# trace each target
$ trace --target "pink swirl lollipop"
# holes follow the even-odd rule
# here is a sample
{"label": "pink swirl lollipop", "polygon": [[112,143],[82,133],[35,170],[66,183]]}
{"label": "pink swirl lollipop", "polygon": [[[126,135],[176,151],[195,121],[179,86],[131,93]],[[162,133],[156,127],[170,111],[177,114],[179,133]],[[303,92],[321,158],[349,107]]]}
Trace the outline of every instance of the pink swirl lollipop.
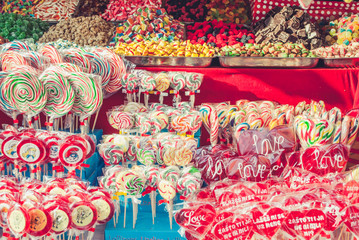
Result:
{"label": "pink swirl lollipop", "polygon": [[91,63],[90,61],[84,54],[81,50],[77,49],[72,49],[64,52],[63,59],[64,57],[64,61],[74,64],[78,66],[82,69],[83,69],[89,73],[93,72],[92,71]]}
{"label": "pink swirl lollipop", "polygon": [[110,66],[111,70],[111,76],[109,81],[107,85],[105,86],[104,90],[109,93],[113,93],[117,91],[122,87],[121,83],[121,79],[124,74],[126,74],[126,68],[124,62],[121,57],[120,57],[115,53],[112,50],[102,48],[98,50],[104,57],[109,59]]}
{"label": "pink swirl lollipop", "polygon": [[113,111],[111,112],[110,112],[108,116],[108,120],[111,126],[114,128],[119,130],[124,129],[131,129],[133,126],[134,122],[132,114],[127,112]]}
{"label": "pink swirl lollipop", "polygon": [[42,55],[50,59],[50,62],[54,64],[60,63],[64,62],[63,61],[61,57],[60,54],[56,48],[54,46],[50,45],[44,45],[39,51]]}
{"label": "pink swirl lollipop", "polygon": [[139,129],[140,134],[145,134],[151,131],[152,123],[150,119],[146,115],[142,114],[136,114],[136,127],[140,128]]}
{"label": "pink swirl lollipop", "polygon": [[185,88],[190,91],[193,92],[194,92],[199,89],[202,83],[203,79],[203,74],[197,73],[187,73],[186,76],[186,84]]}
{"label": "pink swirl lollipop", "polygon": [[99,151],[100,155],[103,159],[106,165],[117,165],[124,160],[124,154],[121,147],[116,145],[110,144],[106,143],[108,144],[103,144],[99,145]]}
{"label": "pink swirl lollipop", "polygon": [[171,72],[170,75],[170,87],[175,90],[178,91],[184,88],[186,84],[186,78],[184,74],[185,73],[177,72]]}
{"label": "pink swirl lollipop", "polygon": [[24,56],[23,57],[20,53],[13,51],[8,51],[2,56],[1,60],[2,68],[3,71],[8,71],[13,69],[13,67],[24,65],[29,65]]}

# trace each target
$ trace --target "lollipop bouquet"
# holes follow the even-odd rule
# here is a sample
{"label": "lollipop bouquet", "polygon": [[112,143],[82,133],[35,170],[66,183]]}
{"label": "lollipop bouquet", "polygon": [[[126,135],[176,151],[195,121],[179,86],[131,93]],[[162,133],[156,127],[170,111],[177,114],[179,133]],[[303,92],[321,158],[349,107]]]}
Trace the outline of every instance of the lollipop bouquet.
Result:
{"label": "lollipop bouquet", "polygon": [[[115,196],[114,199],[118,201],[115,205],[120,205],[119,200],[119,196],[124,196],[124,227],[126,227],[127,204],[128,198],[132,198],[133,210],[133,227],[134,229],[137,220],[139,199],[147,194],[150,194],[153,225],[156,214],[156,191],[158,191],[163,199],[158,202],[161,203],[167,203],[169,211],[169,218],[171,229],[173,219],[172,214],[173,200],[178,192],[183,200],[192,196],[195,192],[199,190],[202,184],[200,171],[192,166],[184,167],[181,169],[175,166],[169,166],[165,168],[161,168],[157,165],[151,165],[147,166],[139,165],[134,165],[130,168],[117,165],[105,169],[104,176],[99,179],[100,186],[108,190]],[[117,208],[115,215],[114,224],[117,224],[119,215],[120,208]]]}
{"label": "lollipop bouquet", "polygon": [[[93,127],[94,128],[103,100],[103,90],[106,95],[112,94],[122,88],[121,78],[135,67],[131,64],[123,61],[118,55],[106,48],[73,48],[59,51],[52,45],[41,45],[36,52],[26,43],[15,41],[2,45],[1,53],[1,65],[2,69],[0,91],[0,109],[14,119],[14,126],[18,126],[17,115],[24,114],[26,120],[23,125],[37,128],[41,128],[40,121],[40,113],[43,112],[46,116],[46,124],[50,130],[55,125],[57,131],[61,126],[62,130],[67,127],[72,132],[78,129],[78,122],[80,122],[80,127],[83,134],[89,131],[89,124],[91,115],[96,114]],[[66,115],[65,128],[62,120]]]}
{"label": "lollipop bouquet", "polygon": [[88,239],[92,239],[96,226],[108,222],[113,216],[115,208],[111,200],[111,196],[107,191],[102,188],[96,187],[88,187],[87,183],[70,176],[66,178],[48,178],[43,182],[35,180],[24,179],[19,182],[14,177],[8,176],[0,177],[0,187],[1,191],[0,198],[1,219],[0,224],[3,229],[3,236],[19,239],[39,239],[51,237],[52,238],[65,238],[64,233],[68,234],[69,238],[76,237],[88,232]]}

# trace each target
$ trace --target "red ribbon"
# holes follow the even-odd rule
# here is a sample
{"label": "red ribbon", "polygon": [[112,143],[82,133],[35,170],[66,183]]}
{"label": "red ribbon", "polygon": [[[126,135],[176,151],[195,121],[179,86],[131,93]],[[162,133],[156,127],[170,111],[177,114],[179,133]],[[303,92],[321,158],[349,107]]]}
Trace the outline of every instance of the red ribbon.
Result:
{"label": "red ribbon", "polygon": [[20,122],[16,119],[14,119],[13,122],[14,124],[18,124]]}
{"label": "red ribbon", "polygon": [[88,168],[91,166],[88,164],[83,163],[82,162],[81,167]]}
{"label": "red ribbon", "polygon": [[8,240],[19,240],[19,238],[12,237],[8,237]]}
{"label": "red ribbon", "polygon": [[144,94],[149,95],[149,92],[147,91],[145,91]]}
{"label": "red ribbon", "polygon": [[170,202],[164,199],[163,199],[158,202],[159,204],[160,205],[164,203],[170,204],[168,203]]}
{"label": "red ribbon", "polygon": [[35,173],[39,171],[41,171],[41,167],[37,167],[33,169],[32,168],[31,173]]}
{"label": "red ribbon", "polygon": [[142,192],[142,196],[144,196],[151,193],[151,192],[156,191],[156,188],[154,187],[148,186],[150,187],[148,187]]}
{"label": "red ribbon", "polygon": [[195,92],[190,92],[189,95],[192,96],[190,95],[195,95]]}
{"label": "red ribbon", "polygon": [[180,196],[180,200],[185,200],[187,199],[183,196]]}
{"label": "red ribbon", "polygon": [[86,124],[84,122],[80,122],[80,125],[83,126]]}
{"label": "red ribbon", "polygon": [[45,126],[47,126],[52,127],[53,125],[53,123],[47,122],[45,122]]}
{"label": "red ribbon", "polygon": [[21,172],[27,171],[27,167],[26,166],[22,168],[18,171]]}
{"label": "red ribbon", "polygon": [[91,232],[95,232],[95,228],[90,228],[89,231]]}
{"label": "red ribbon", "polygon": [[53,168],[51,168],[57,172],[64,172],[64,167],[62,166],[53,166]]}
{"label": "red ribbon", "polygon": [[75,240],[79,240],[79,236],[76,236]]}
{"label": "red ribbon", "polygon": [[220,142],[226,142],[226,139],[220,139]]}
{"label": "red ribbon", "polygon": [[40,118],[37,116],[35,116],[34,119],[36,121]]}
{"label": "red ribbon", "polygon": [[6,232],[3,232],[3,237],[10,237],[10,234]]}
{"label": "red ribbon", "polygon": [[320,234],[320,236],[324,237],[328,239],[331,239],[331,235],[326,233],[323,231],[321,231]]}

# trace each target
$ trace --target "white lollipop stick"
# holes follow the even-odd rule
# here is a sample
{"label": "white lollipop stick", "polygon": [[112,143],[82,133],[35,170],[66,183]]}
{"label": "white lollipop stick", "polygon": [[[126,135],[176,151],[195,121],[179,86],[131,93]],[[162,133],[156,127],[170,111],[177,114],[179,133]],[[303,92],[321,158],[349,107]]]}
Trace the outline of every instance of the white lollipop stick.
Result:
{"label": "white lollipop stick", "polygon": [[170,200],[168,204],[169,218],[170,224],[170,228],[172,231],[173,219],[173,200]]}
{"label": "white lollipop stick", "polygon": [[127,194],[124,198],[125,202],[124,217],[124,224],[123,225],[125,229],[126,226],[126,220],[127,206]]}
{"label": "white lollipop stick", "polygon": [[132,197],[133,212],[133,229],[135,229],[136,222],[137,218],[136,210],[137,204],[134,197]]}
{"label": "white lollipop stick", "polygon": [[152,191],[150,194],[151,204],[152,214],[153,224],[155,223],[156,211],[156,191]]}

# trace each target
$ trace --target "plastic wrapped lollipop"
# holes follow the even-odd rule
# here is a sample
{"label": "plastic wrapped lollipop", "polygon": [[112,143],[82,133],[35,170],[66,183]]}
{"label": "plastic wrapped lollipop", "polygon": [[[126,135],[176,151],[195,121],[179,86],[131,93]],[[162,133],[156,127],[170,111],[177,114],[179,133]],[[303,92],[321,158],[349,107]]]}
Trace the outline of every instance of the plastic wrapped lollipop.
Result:
{"label": "plastic wrapped lollipop", "polygon": [[186,176],[188,177],[183,177],[178,180],[177,185],[177,191],[180,195],[182,200],[187,199],[197,192],[201,187],[200,181],[194,177],[190,176]]}
{"label": "plastic wrapped lollipop", "polygon": [[155,118],[159,120],[160,124],[160,126],[161,130],[165,129],[168,125],[169,121],[168,116],[162,111],[154,111],[150,113],[150,117],[153,118]]}
{"label": "plastic wrapped lollipop", "polygon": [[59,118],[65,115],[70,112],[73,106],[75,99],[75,93],[71,85],[59,67],[50,67],[44,71],[40,78],[47,92],[47,96],[48,100],[44,109],[45,113],[50,117],[48,125],[50,130],[52,130],[54,118]]}
{"label": "plastic wrapped lollipop", "polygon": [[181,100],[180,93],[178,92],[184,88],[186,84],[186,80],[185,73],[183,72],[171,72],[169,73],[170,81],[170,86],[174,91],[174,101],[177,105]]}
{"label": "plastic wrapped lollipop", "polygon": [[127,194],[127,195],[131,196],[132,200],[133,208],[133,228],[135,228],[136,221],[137,221],[138,210],[138,206],[137,197],[135,197],[139,195],[143,192],[145,185],[146,180],[142,174],[135,174],[137,175],[133,175],[129,178],[127,178],[127,180],[125,184],[125,190]]}
{"label": "plastic wrapped lollipop", "polygon": [[172,229],[173,217],[173,199],[175,198],[176,194],[176,183],[162,179],[161,181],[160,179],[158,186],[158,190],[160,194],[164,200],[160,201],[161,202],[166,202],[168,207],[169,218],[170,224],[170,229]]}
{"label": "plastic wrapped lollipop", "polygon": [[88,58],[91,64],[91,73],[94,74],[101,76],[101,84],[102,88],[106,86],[109,82],[111,77],[111,71],[110,73],[111,68],[108,60],[104,58],[99,54],[95,53],[86,52],[85,51],[84,56]]}
{"label": "plastic wrapped lollipop", "polygon": [[136,128],[138,128],[138,132],[142,135],[144,135],[150,132],[152,127],[152,123],[150,119],[146,114],[142,113],[137,113],[136,115],[135,113]]}
{"label": "plastic wrapped lollipop", "polygon": [[190,102],[192,107],[194,107],[195,97],[195,93],[200,87],[203,81],[203,79],[204,75],[199,73],[187,73],[186,76],[186,84],[185,89],[189,90],[190,92]]}
{"label": "plastic wrapped lollipop", "polygon": [[132,114],[130,113],[119,111],[111,111],[107,113],[109,122],[112,127],[121,131],[130,129],[133,127],[134,123],[134,119]]}
{"label": "plastic wrapped lollipop", "polygon": [[121,147],[110,143],[106,143],[98,145],[98,148],[100,156],[102,157],[105,163],[105,165],[111,166],[112,165],[118,165],[121,161],[123,165],[124,163],[124,152],[123,152]]}
{"label": "plastic wrapped lollipop", "polygon": [[134,94],[136,89],[138,86],[139,80],[136,74],[132,72],[130,73],[128,73],[122,76],[121,81],[122,87],[123,85],[126,89],[127,93],[127,98],[128,102],[136,102],[136,95]]}
{"label": "plastic wrapped lollipop", "polygon": [[7,51],[6,53],[2,55],[1,60],[1,62],[2,70],[6,72],[12,70],[14,67],[19,66],[25,65],[26,66],[30,66],[30,65],[26,60],[26,59],[23,55],[18,52],[12,51]]}
{"label": "plastic wrapped lollipop", "polygon": [[145,191],[146,193],[150,192],[151,206],[153,223],[154,225],[154,220],[156,216],[156,190],[158,185],[159,175],[159,168],[156,166],[148,166],[144,168],[144,173],[146,180],[146,185],[147,187]]}
{"label": "plastic wrapped lollipop", "polygon": [[13,119],[13,123],[15,128],[19,127],[18,126],[18,123],[17,116],[19,113],[13,104],[12,103],[10,98],[9,100],[7,96],[6,96],[8,89],[5,89],[4,82],[3,83],[4,78],[8,75],[4,72],[0,72],[0,109],[6,114]]}
{"label": "plastic wrapped lollipop", "polygon": [[40,48],[39,53],[40,53],[44,56],[48,58],[52,64],[56,64],[64,62],[63,61],[60,54],[56,48],[54,46],[50,45],[44,45],[44,46]]}
{"label": "plastic wrapped lollipop", "polygon": [[156,89],[160,92],[160,97],[159,101],[162,105],[163,103],[163,92],[167,91],[170,85],[170,79],[167,72],[161,72],[155,75],[156,86]]}
{"label": "plastic wrapped lollipop", "polygon": [[42,83],[37,76],[29,72],[26,72],[19,70],[10,73],[2,82],[1,87],[1,91],[2,99],[6,99],[10,106],[13,106],[17,111],[26,115],[30,126],[32,125],[31,118],[39,114],[44,108],[46,104],[47,100],[47,93]]}
{"label": "plastic wrapped lollipop", "polygon": [[27,210],[23,207],[16,203],[11,206],[11,207],[8,212],[7,224],[11,232],[16,238],[20,238],[21,237],[26,233],[27,233],[30,227],[30,217]]}
{"label": "plastic wrapped lollipop", "polygon": [[[140,80],[140,90],[139,94],[141,94],[142,91],[144,94],[144,102],[146,107],[148,107],[149,97],[149,92],[154,90],[156,87],[156,81],[154,77],[153,77],[151,73],[143,70],[135,70],[135,73]],[[139,101],[140,103],[140,98]]]}
{"label": "plastic wrapped lollipop", "polygon": [[85,133],[84,120],[89,116],[90,116],[100,109],[102,105],[103,99],[102,90],[99,81],[94,76],[79,72],[73,72],[68,75],[68,79],[74,90],[76,94],[75,100],[72,111],[76,114],[80,116],[81,130],[82,135]]}
{"label": "plastic wrapped lollipop", "polygon": [[75,49],[68,49],[62,52],[62,56],[65,62],[71,63],[76,65],[82,69],[83,69],[88,73],[92,73],[92,69],[90,60],[86,57],[84,52],[82,50],[74,48]]}

